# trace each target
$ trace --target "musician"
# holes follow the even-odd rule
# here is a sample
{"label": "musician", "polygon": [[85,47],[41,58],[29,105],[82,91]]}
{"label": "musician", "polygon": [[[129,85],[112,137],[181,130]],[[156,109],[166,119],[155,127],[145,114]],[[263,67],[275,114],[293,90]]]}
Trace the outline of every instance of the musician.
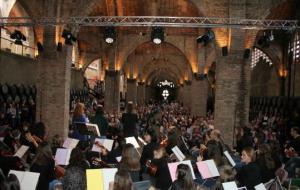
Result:
{"label": "musician", "polygon": [[55,177],[54,169],[55,165],[55,162],[52,156],[52,152],[51,147],[47,142],[41,142],[37,150],[37,153],[35,157],[32,162],[32,164],[30,170],[31,172],[35,172],[40,173],[39,180],[38,179],[37,189],[47,189],[49,188],[49,184]]}
{"label": "musician", "polygon": [[129,172],[133,182],[135,182],[139,181],[140,163],[140,157],[137,151],[132,144],[127,144],[123,147],[122,154],[122,158],[120,162],[119,167],[120,170],[124,170]]}
{"label": "musician", "polygon": [[168,144],[166,148],[166,150],[168,154],[172,154],[172,148],[177,145],[178,139],[178,134],[177,130],[175,126],[169,126],[167,130],[168,130],[168,139],[167,137],[168,143],[166,144]]}
{"label": "musician", "polygon": [[19,130],[15,129],[16,130],[8,129],[8,133],[5,137],[3,141],[11,150],[11,152],[16,152],[19,148],[21,146],[20,142],[20,138],[21,134]]}
{"label": "musician", "polygon": [[134,190],[134,189],[131,177],[129,173],[125,171],[120,170],[115,174],[114,181],[109,183],[109,190]]}
{"label": "musician", "polygon": [[98,105],[96,109],[95,117],[94,115],[91,119],[91,123],[97,124],[101,135],[105,137],[107,133],[108,126],[108,122],[106,118],[104,116],[103,106],[102,105]]}
{"label": "musician", "polygon": [[9,174],[7,178],[6,177],[2,172],[0,169],[0,189],[3,190],[19,190],[20,188],[20,183],[16,175],[14,174]]}
{"label": "musician", "polygon": [[150,128],[146,130],[144,135],[144,139],[147,144],[143,147],[143,151],[142,152],[140,161],[141,165],[145,165],[147,161],[148,160],[152,160],[154,155],[153,154],[154,149],[158,146],[157,137],[156,132],[151,128]]}
{"label": "musician", "polygon": [[[80,123],[88,123],[89,121],[85,114],[85,108],[84,104],[80,103],[77,103],[75,108],[73,116],[72,121],[73,124]],[[73,137],[81,141],[87,141],[89,140],[89,136],[88,135],[84,135],[80,134],[77,128],[75,128],[72,135]]]}
{"label": "musician", "polygon": [[133,102],[128,102],[127,108],[127,112],[122,114],[122,118],[121,121],[123,125],[123,131],[124,137],[129,137],[133,136],[137,137],[137,132],[136,125],[138,121],[138,117],[136,113],[133,113]]}
{"label": "musician", "polygon": [[140,160],[140,165],[141,163],[142,168],[140,172],[140,179],[142,179],[142,174],[145,170],[146,169],[145,166],[148,160],[152,160],[154,156],[153,153],[154,149],[159,145],[157,141],[157,137],[156,133],[152,128],[148,128],[145,132],[144,137],[144,139],[147,144],[147,145],[144,146],[143,149]]}
{"label": "musician", "polygon": [[262,183],[262,181],[261,172],[259,167],[255,161],[256,161],[256,158],[254,149],[250,147],[246,147],[248,148],[244,148],[242,152],[242,162],[246,164],[238,171],[238,172],[236,177],[241,187],[242,186],[247,186],[245,187],[249,190],[254,190],[254,186],[258,185],[258,184]]}
{"label": "musician", "polygon": [[300,141],[299,128],[295,127],[292,127],[290,133],[293,138],[293,139],[289,145],[291,146],[289,148],[285,150],[285,152],[290,159],[288,161],[285,166],[285,170],[288,172],[288,176],[291,178],[295,177],[295,172],[296,168],[300,168],[300,149]]}
{"label": "musician", "polygon": [[179,164],[177,167],[177,172],[176,170],[177,178],[174,182],[173,182],[171,187],[170,190],[195,190],[199,189],[199,188],[196,183],[194,183],[191,170],[189,166],[185,164]]}
{"label": "musician", "polygon": [[155,187],[162,190],[168,190],[172,183],[172,180],[169,172],[168,165],[168,160],[165,148],[158,146],[154,149],[154,158],[151,162],[151,164],[157,168],[156,172],[154,177],[156,181]]}
{"label": "musician", "polygon": [[78,167],[84,170],[89,169],[90,167],[90,165],[88,161],[86,160],[85,155],[79,148],[74,148],[71,153],[68,167],[66,168],[73,167]]}

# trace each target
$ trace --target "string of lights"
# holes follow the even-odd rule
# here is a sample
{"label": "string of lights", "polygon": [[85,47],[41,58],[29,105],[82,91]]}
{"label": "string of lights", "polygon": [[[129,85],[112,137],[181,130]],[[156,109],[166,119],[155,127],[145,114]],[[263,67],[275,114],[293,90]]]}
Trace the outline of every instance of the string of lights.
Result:
{"label": "string of lights", "polygon": [[229,18],[219,18],[197,17],[169,17],[147,16],[99,16],[95,17],[80,17],[58,18],[39,18],[17,17],[0,17],[0,26],[21,26],[50,25],[62,25],[69,24],[67,25],[88,26],[120,26],[153,27],[177,27],[200,28],[237,28],[258,30],[265,29],[270,29],[291,30],[295,29],[300,28],[297,20],[265,20],[251,19]]}

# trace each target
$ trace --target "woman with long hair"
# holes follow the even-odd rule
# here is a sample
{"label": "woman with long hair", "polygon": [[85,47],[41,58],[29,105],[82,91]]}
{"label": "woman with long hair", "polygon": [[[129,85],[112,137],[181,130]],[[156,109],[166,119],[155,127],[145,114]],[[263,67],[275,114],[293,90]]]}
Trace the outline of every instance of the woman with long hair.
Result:
{"label": "woman with long hair", "polygon": [[255,161],[256,161],[256,154],[253,148],[251,147],[247,147],[243,149],[242,154],[242,161],[245,165],[238,171],[237,175],[237,179],[239,183],[240,186],[247,186],[245,187],[249,190],[254,190],[254,186],[258,185],[258,184],[262,183],[262,181],[261,172],[259,167]]}
{"label": "woman with long hair", "polygon": [[129,173],[123,170],[119,170],[115,175],[114,180],[114,182],[110,183],[110,185],[109,190],[121,190],[119,189],[126,190],[134,190],[132,181]]}
{"label": "woman with long hair", "polygon": [[37,150],[37,153],[35,157],[32,162],[31,166],[30,171],[40,173],[39,179],[38,182],[37,189],[48,189],[49,187],[49,182],[50,182],[55,178],[55,174],[54,170],[55,164],[54,160],[52,156],[52,152],[51,147],[47,142],[41,142]]}
{"label": "woman with long hair", "polygon": [[170,189],[171,190],[197,190],[198,188],[196,184],[194,182],[192,176],[191,170],[189,166],[185,164],[179,164],[177,167],[177,172],[176,170],[177,178],[173,183]]}
{"label": "woman with long hair", "polygon": [[274,160],[272,156],[272,152],[271,147],[267,144],[261,144],[258,148],[257,161],[256,161],[260,169],[263,182],[265,183],[274,178],[275,178],[276,166],[275,160]]}
{"label": "woman with long hair", "polygon": [[88,123],[89,121],[85,114],[85,107],[83,103],[77,103],[75,108],[74,111],[73,115],[72,122],[75,127],[74,131],[73,129],[73,135],[72,133],[73,138],[83,141],[87,141],[89,140],[89,136],[87,135],[81,134],[77,128],[76,122],[77,123]]}
{"label": "woman with long hair", "polygon": [[139,157],[140,159],[140,157],[137,151],[132,144],[127,144],[123,147],[122,154],[122,158],[120,162],[119,169],[121,170],[128,171],[130,174],[133,182],[135,182],[139,181],[140,163]]}

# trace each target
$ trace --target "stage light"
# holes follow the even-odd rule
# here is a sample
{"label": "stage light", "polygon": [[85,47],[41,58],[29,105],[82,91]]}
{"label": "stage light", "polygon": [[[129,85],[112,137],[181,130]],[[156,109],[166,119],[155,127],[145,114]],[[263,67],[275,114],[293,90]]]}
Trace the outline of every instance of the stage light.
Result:
{"label": "stage light", "polygon": [[214,35],[213,31],[210,31],[210,30],[205,34],[203,35],[198,37],[197,39],[197,43],[204,43],[204,45],[206,45],[210,42],[215,39],[215,35]]}
{"label": "stage light", "polygon": [[26,37],[20,32],[22,31],[16,30],[10,35],[10,38],[15,40],[15,41],[14,43],[19,45],[23,45],[23,42],[21,41],[26,41]]}
{"label": "stage light", "polygon": [[57,47],[57,51],[61,52],[62,50],[62,43],[60,42],[58,42]]}
{"label": "stage light", "polygon": [[244,59],[249,59],[250,57],[250,51],[251,53],[250,49],[245,49],[244,53],[244,57],[243,55]]}
{"label": "stage light", "polygon": [[112,26],[108,26],[110,27],[105,27],[104,32],[104,39],[106,43],[111,44],[115,41],[116,36],[116,32],[114,27]]}
{"label": "stage light", "polygon": [[68,45],[73,45],[73,42],[76,42],[77,39],[72,35],[70,31],[66,30],[63,30],[62,36],[65,40],[65,44]]}
{"label": "stage light", "polygon": [[155,27],[153,28],[152,29],[151,36],[151,40],[156,44],[161,44],[164,40],[164,29],[161,27]]}
{"label": "stage light", "polygon": [[228,47],[226,46],[224,47],[222,47],[222,56],[227,56],[228,54]]}
{"label": "stage light", "polygon": [[37,42],[37,46],[38,52],[43,52],[44,50],[44,49],[43,45],[39,42]]}

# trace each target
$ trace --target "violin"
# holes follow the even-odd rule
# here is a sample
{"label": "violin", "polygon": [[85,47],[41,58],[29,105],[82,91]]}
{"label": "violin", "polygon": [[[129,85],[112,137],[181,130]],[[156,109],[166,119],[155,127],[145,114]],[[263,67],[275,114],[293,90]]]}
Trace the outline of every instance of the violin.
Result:
{"label": "violin", "polygon": [[149,175],[154,177],[156,174],[158,167],[154,164],[150,161],[152,160],[148,160],[146,163],[146,165],[147,171]]}
{"label": "violin", "polygon": [[65,173],[65,169],[62,167],[58,165],[56,166],[55,167],[55,175],[57,179],[60,179],[64,177]]}
{"label": "violin", "polygon": [[109,164],[105,162],[99,158],[95,157],[92,157],[91,160],[92,163],[95,167],[100,168],[117,168],[117,165],[115,164]]}

